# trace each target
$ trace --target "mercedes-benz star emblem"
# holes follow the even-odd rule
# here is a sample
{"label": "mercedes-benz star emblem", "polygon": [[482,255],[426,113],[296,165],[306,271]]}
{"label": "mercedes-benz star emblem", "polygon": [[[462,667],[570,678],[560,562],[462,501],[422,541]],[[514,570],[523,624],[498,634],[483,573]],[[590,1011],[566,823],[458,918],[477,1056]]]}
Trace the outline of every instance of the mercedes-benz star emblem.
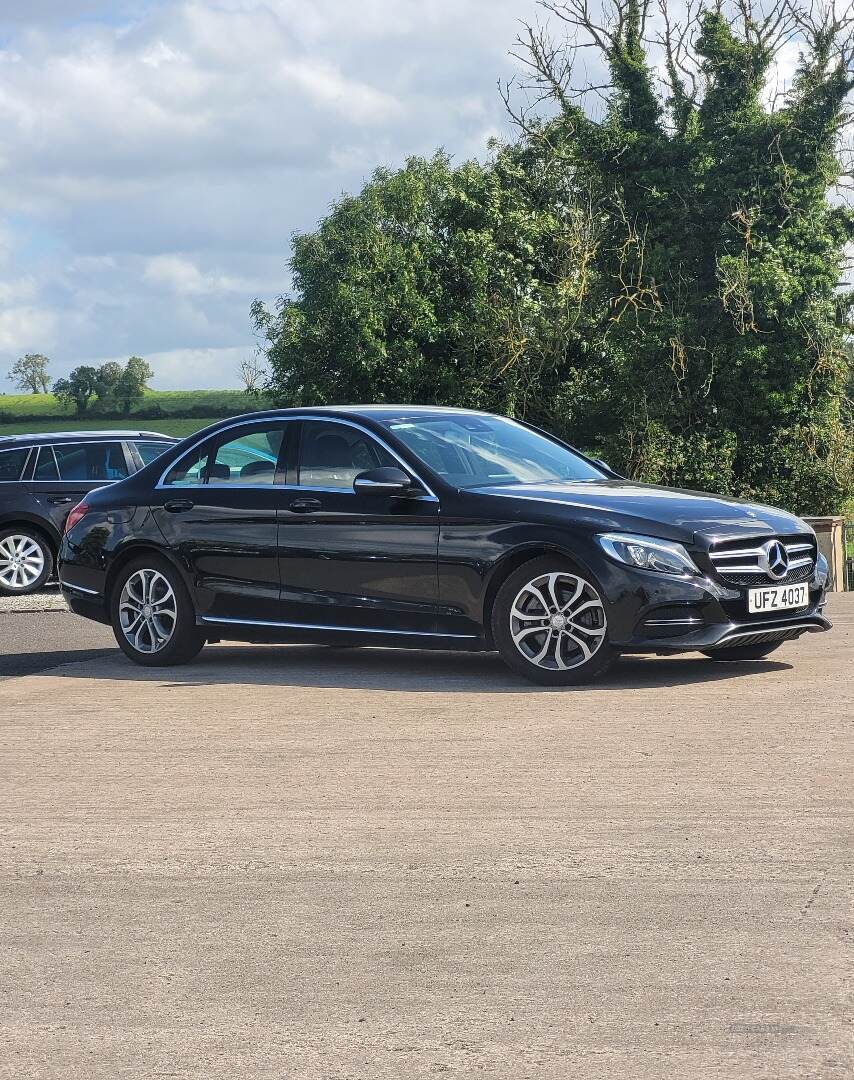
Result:
{"label": "mercedes-benz star emblem", "polygon": [[779,580],[787,574],[789,567],[788,553],[782,543],[777,540],[772,540],[763,545],[759,561],[762,568],[772,579]]}

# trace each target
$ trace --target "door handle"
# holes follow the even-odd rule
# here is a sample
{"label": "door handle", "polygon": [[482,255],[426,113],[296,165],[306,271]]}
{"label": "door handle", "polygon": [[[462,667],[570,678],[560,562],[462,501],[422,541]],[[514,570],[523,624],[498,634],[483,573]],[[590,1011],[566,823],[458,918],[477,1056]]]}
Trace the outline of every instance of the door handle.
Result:
{"label": "door handle", "polygon": [[180,513],[188,511],[192,509],[194,505],[192,501],[184,499],[168,500],[164,505],[165,511],[172,513]]}
{"label": "door handle", "polygon": [[296,513],[307,513],[319,511],[322,506],[321,502],[317,499],[305,498],[292,501],[289,505],[289,510]]}
{"label": "door handle", "polygon": [[49,496],[47,500],[50,504],[60,505],[69,504],[75,502],[74,498],[67,496]]}

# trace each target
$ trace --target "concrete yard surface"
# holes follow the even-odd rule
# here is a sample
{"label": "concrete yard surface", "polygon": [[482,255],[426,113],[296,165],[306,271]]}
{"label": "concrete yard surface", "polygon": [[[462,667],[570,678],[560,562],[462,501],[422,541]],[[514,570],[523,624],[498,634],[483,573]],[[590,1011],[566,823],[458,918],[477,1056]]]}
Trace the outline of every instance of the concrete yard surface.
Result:
{"label": "concrete yard surface", "polygon": [[695,656],[626,659],[600,684],[576,690],[543,690],[517,681],[495,657],[302,647],[213,646],[188,668],[136,669],[117,652],[83,651],[80,661],[0,681],[0,1077],[10,1080],[118,1080],[122,1078],[498,1078],[843,1080],[853,1075],[854,865],[854,595],[832,597],[833,632],[786,644],[764,662],[720,664]]}

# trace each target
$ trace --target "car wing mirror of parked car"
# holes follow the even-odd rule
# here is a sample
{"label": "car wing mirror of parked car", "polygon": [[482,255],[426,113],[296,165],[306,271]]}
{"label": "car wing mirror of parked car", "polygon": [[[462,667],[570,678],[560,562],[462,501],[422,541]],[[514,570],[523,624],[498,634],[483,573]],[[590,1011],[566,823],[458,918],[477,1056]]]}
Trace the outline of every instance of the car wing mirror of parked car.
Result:
{"label": "car wing mirror of parked car", "polygon": [[353,485],[355,493],[365,495],[369,494],[404,495],[417,495],[422,493],[422,489],[404,470],[394,467],[383,467],[369,470],[360,473],[354,478]]}

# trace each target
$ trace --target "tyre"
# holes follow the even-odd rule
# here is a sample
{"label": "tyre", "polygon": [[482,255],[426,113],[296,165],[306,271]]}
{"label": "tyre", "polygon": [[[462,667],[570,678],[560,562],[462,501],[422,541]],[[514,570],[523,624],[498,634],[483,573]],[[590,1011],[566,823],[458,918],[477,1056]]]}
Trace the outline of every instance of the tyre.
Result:
{"label": "tyre", "polygon": [[609,642],[606,612],[598,584],[558,558],[541,557],[524,564],[511,574],[497,591],[491,618],[493,639],[501,657],[510,668],[533,682],[551,686],[575,685],[591,681],[605,672],[619,655]]}
{"label": "tyre", "polygon": [[35,592],[45,584],[52,573],[54,560],[50,545],[42,534],[25,526],[16,526],[0,530],[0,595],[23,595]]}
{"label": "tyre", "polygon": [[779,648],[782,642],[765,642],[752,645],[728,647],[717,649],[703,650],[705,656],[717,661],[745,661],[762,659]]}
{"label": "tyre", "polygon": [[110,616],[117,644],[132,661],[144,666],[180,665],[193,659],[205,644],[205,635],[195,623],[195,612],[187,589],[177,570],[164,559],[151,555],[137,558],[123,568],[113,586],[110,595]]}

